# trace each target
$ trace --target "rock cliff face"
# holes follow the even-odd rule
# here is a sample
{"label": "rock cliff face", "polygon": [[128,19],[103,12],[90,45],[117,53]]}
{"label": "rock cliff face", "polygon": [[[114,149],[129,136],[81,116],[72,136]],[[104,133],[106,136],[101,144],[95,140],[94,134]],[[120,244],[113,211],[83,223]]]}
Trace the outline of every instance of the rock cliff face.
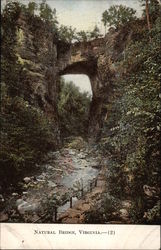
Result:
{"label": "rock cliff face", "polygon": [[17,22],[18,26],[17,39],[17,54],[19,62],[22,64],[26,76],[25,83],[29,88],[30,92],[31,102],[37,104],[52,118],[57,122],[57,97],[58,93],[57,76],[57,49],[52,32],[41,20],[36,20],[36,23],[29,22],[24,16],[20,16]]}
{"label": "rock cliff face", "polygon": [[116,61],[123,56],[123,52],[127,41],[131,35],[130,32],[124,32],[122,36],[121,31],[115,31],[111,30],[106,36],[106,37],[87,42],[77,43],[70,45],[65,44],[56,40],[50,28],[40,20],[33,24],[30,20],[26,19],[24,16],[20,16],[17,23],[19,27],[17,34],[17,53],[19,60],[23,66],[27,76],[24,80],[29,88],[32,101],[37,103],[45,112],[49,116],[53,118],[58,130],[57,101],[59,87],[58,85],[60,76],[67,74],[86,74],[90,79],[93,95],[89,117],[89,136],[93,137],[99,135],[103,122],[103,121],[107,115],[107,107],[113,97],[113,84],[118,75]]}

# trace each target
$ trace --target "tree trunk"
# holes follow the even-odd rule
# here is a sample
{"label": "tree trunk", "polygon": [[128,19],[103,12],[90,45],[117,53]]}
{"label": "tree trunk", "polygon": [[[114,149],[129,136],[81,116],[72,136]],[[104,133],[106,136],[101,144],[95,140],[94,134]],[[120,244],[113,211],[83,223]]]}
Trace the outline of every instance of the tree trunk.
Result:
{"label": "tree trunk", "polygon": [[149,31],[151,30],[151,27],[149,13],[149,7],[148,0],[146,0],[146,11],[147,23]]}

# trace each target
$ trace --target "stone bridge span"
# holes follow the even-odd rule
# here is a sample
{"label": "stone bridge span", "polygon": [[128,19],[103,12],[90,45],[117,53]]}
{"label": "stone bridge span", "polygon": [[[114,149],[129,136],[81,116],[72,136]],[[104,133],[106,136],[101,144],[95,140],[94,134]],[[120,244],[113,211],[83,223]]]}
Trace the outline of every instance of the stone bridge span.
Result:
{"label": "stone bridge span", "polygon": [[96,86],[96,81],[98,69],[98,59],[102,54],[103,56],[104,50],[105,40],[100,38],[101,39],[96,39],[92,41],[87,42],[83,42],[72,44],[68,50],[60,55],[59,64],[59,75],[72,74],[86,74],[89,78],[91,82],[92,92],[93,90],[93,95],[95,95],[99,86]]}
{"label": "stone bridge span", "polygon": [[58,74],[60,76],[68,74],[84,74],[89,77],[93,94],[92,99],[90,112],[89,117],[90,117],[89,122],[89,134],[97,133],[102,125],[102,117],[105,117],[107,111],[104,104],[108,102],[108,99],[111,93],[107,93],[107,85],[110,85],[111,79],[114,74],[114,69],[111,62],[110,65],[110,58],[105,56],[106,47],[106,43],[104,38],[100,38],[87,42],[76,43],[71,45],[68,50],[64,53],[59,54],[59,61],[58,66],[59,70]]}

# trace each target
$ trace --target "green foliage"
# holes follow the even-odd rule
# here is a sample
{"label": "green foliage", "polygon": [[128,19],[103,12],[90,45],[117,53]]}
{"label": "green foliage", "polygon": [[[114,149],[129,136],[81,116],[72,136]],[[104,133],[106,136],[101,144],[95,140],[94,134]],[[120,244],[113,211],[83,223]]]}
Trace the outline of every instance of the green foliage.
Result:
{"label": "green foliage", "polygon": [[[12,2],[12,1],[6,4],[4,9],[3,11],[3,15],[6,15],[4,14],[9,13],[9,15],[14,23],[20,13],[22,13],[32,20],[34,18],[39,17],[43,22],[47,22],[52,28],[54,32],[57,32],[58,26],[57,28],[58,23],[56,13],[56,9],[54,9],[52,10],[48,4],[47,5],[46,0],[42,0],[42,2],[38,4],[34,1],[28,3],[28,5],[23,4],[17,0]],[[17,13],[17,17],[11,17],[11,13],[13,16],[14,12]]]}
{"label": "green foliage", "polygon": [[90,103],[90,98],[86,92],[82,93],[80,92],[78,87],[77,87],[71,82],[69,82],[65,83],[63,79],[62,79],[60,83],[60,90],[58,107],[58,111],[60,120],[61,132],[63,137],[66,137],[74,135],[75,136],[80,135],[84,136],[85,135],[87,131],[86,131],[88,123],[88,115]]}
{"label": "green foliage", "polygon": [[46,3],[46,0],[44,0],[40,3],[39,8],[39,15],[42,20],[46,22],[50,23],[50,25],[51,25],[54,32],[57,32],[58,26],[57,28],[58,23],[56,15],[56,9],[54,9],[52,10],[50,6]]}
{"label": "green foliage", "polygon": [[[147,1],[148,3],[148,9],[150,17],[150,21],[154,21],[160,14],[160,5],[158,0],[149,0]],[[140,2],[142,6],[143,8],[144,6],[143,15],[144,16],[146,16],[146,0],[140,0]]]}
{"label": "green foliage", "polygon": [[132,8],[121,5],[113,5],[115,6],[111,6],[107,12],[107,10],[103,12],[102,17],[102,21],[105,27],[106,27],[108,23],[109,26],[115,26],[113,27],[117,28],[122,25],[126,24],[128,22],[135,20],[136,17],[135,16],[136,11],[133,9]]}
{"label": "green foliage", "polygon": [[92,31],[83,31],[83,30],[79,32],[76,33],[75,38],[78,42],[86,42],[93,39],[96,39],[102,36],[100,33],[100,31],[98,27],[97,26],[96,24]]}
{"label": "green foliage", "polygon": [[146,219],[149,224],[155,224],[157,222],[158,222],[157,224],[160,225],[160,202],[158,201],[155,206],[151,209],[150,209],[144,214],[144,218]]}
{"label": "green foliage", "polygon": [[46,0],[43,0],[40,4],[39,11],[40,9],[40,16],[43,20],[48,21],[52,21],[56,19],[56,9],[52,10],[48,4],[47,5]]}
{"label": "green foliage", "polygon": [[73,29],[71,26],[69,27],[62,25],[59,27],[59,40],[60,40],[62,41],[70,44],[73,40],[75,37],[75,30],[77,29]]}
{"label": "green foliage", "polygon": [[65,138],[65,146],[69,147],[68,148],[80,150],[86,147],[87,147],[87,143],[82,137],[78,136],[76,137],[72,136],[72,137]]}
{"label": "green foliage", "polygon": [[35,169],[36,165],[42,162],[45,155],[49,150],[55,150],[56,141],[54,127],[54,122],[48,120],[48,119],[38,106],[31,105],[31,99],[29,87],[25,85],[26,73],[24,69],[24,65],[21,63],[17,54],[17,44],[18,42],[16,38],[19,31],[19,29],[16,22],[24,6],[22,6],[16,2],[5,5],[2,15],[2,28],[3,32],[2,47],[2,71],[1,106],[1,114],[0,118],[1,124],[0,158],[0,164],[1,184],[5,191],[10,184],[16,184],[18,179],[28,172]]}
{"label": "green foliage", "polygon": [[101,36],[99,28],[98,28],[96,24],[94,28],[90,33],[90,39],[95,39],[100,37]]}
{"label": "green foliage", "polygon": [[9,94],[9,95],[13,96],[20,95],[20,89],[22,89],[21,81],[19,72],[20,73],[22,69],[20,64],[18,63],[18,59],[16,53],[16,42],[17,44],[16,37],[17,28],[16,25],[16,21],[21,12],[21,6],[16,2],[12,3],[7,4],[4,9],[2,15],[2,29],[3,33],[2,46],[2,62],[1,60],[2,65],[2,69],[1,73],[2,75],[2,79],[1,77],[2,82],[7,83],[7,90]]}
{"label": "green foliage", "polygon": [[38,9],[38,5],[33,1],[34,2],[29,2],[28,5],[28,10],[31,15],[34,15],[36,10]]}
{"label": "green foliage", "polygon": [[[158,17],[154,23],[151,32],[151,39],[150,43],[146,26],[142,31],[142,38],[137,41],[131,41],[126,50],[126,58],[120,62],[120,67],[123,71],[122,75],[120,74],[119,82],[116,83],[119,94],[112,105],[109,118],[106,122],[104,129],[104,139],[101,144],[104,153],[111,157],[108,168],[108,189],[113,196],[118,197],[130,197],[134,204],[133,214],[135,218],[134,223],[140,223],[144,222],[149,223],[150,218],[143,218],[147,209],[152,209],[156,204],[156,198],[152,197],[148,208],[146,204],[147,202],[143,187],[144,185],[159,188],[160,176],[160,139],[161,123],[160,86],[160,80],[161,76],[160,71],[161,58],[160,43],[160,38],[161,32],[159,27],[160,17]],[[154,217],[150,220],[154,223],[158,223],[158,216]]]}
{"label": "green foliage", "polygon": [[[7,185],[8,182],[16,181],[19,176],[26,173],[34,167],[36,163],[38,164],[42,162],[44,156],[49,150],[54,149],[54,137],[52,132],[52,128],[51,124],[44,115],[43,112],[38,109],[33,107],[27,102],[23,98],[17,97],[13,98],[3,93],[2,100],[1,133],[1,142],[0,146],[1,150],[0,157],[0,170],[2,178],[3,185]],[[15,179],[12,179],[14,175]]]}
{"label": "green foliage", "polygon": [[[57,42],[62,42],[67,44],[71,44],[71,43],[76,41],[81,42],[90,41],[88,40],[95,39],[101,37],[100,31],[98,27],[96,26],[94,27],[92,31],[88,31],[86,32],[84,31],[76,32],[76,29],[69,26],[70,27],[63,25],[58,26],[59,24],[57,20],[56,12],[56,8],[52,10],[50,6],[47,4],[46,0],[41,0],[43,1],[38,4],[34,1],[30,2],[26,5],[21,3],[17,0],[18,1],[10,2],[8,3],[3,11],[3,15],[6,15],[8,12],[11,19],[12,21],[10,22],[17,20],[17,18],[20,14],[21,13],[22,13],[28,17],[33,24],[35,20],[39,21],[42,20],[43,22],[48,24],[52,29],[54,36],[57,40]],[[12,16],[11,18],[11,13],[14,15],[14,11],[17,16],[17,17]],[[11,23],[11,27],[13,26]],[[2,32],[3,34],[3,29]]]}
{"label": "green foliage", "polygon": [[100,21],[102,21],[105,28],[105,33],[106,35],[106,30],[108,22],[108,11],[107,10],[103,12],[102,15],[102,20]]}
{"label": "green foliage", "polygon": [[89,32],[86,32],[82,30],[83,31],[77,32],[76,36],[76,40],[79,42],[87,42],[90,38]]}

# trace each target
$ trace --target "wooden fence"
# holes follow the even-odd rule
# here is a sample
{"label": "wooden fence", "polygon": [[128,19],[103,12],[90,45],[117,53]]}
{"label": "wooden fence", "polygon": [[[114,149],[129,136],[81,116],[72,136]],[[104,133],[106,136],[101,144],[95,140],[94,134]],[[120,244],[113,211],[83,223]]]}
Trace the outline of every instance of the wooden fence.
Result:
{"label": "wooden fence", "polygon": [[[72,193],[72,194],[69,198],[64,201],[63,202],[60,206],[54,206],[54,214],[53,218],[56,223],[58,220],[58,208],[64,205],[68,202],[69,202],[69,208],[72,208],[73,206],[73,197],[78,197],[83,198],[87,193],[92,191],[93,189],[93,188],[97,187],[97,178],[95,178],[91,180],[88,184],[84,186],[83,184],[82,187],[82,188]],[[65,212],[60,212],[63,213]]]}

